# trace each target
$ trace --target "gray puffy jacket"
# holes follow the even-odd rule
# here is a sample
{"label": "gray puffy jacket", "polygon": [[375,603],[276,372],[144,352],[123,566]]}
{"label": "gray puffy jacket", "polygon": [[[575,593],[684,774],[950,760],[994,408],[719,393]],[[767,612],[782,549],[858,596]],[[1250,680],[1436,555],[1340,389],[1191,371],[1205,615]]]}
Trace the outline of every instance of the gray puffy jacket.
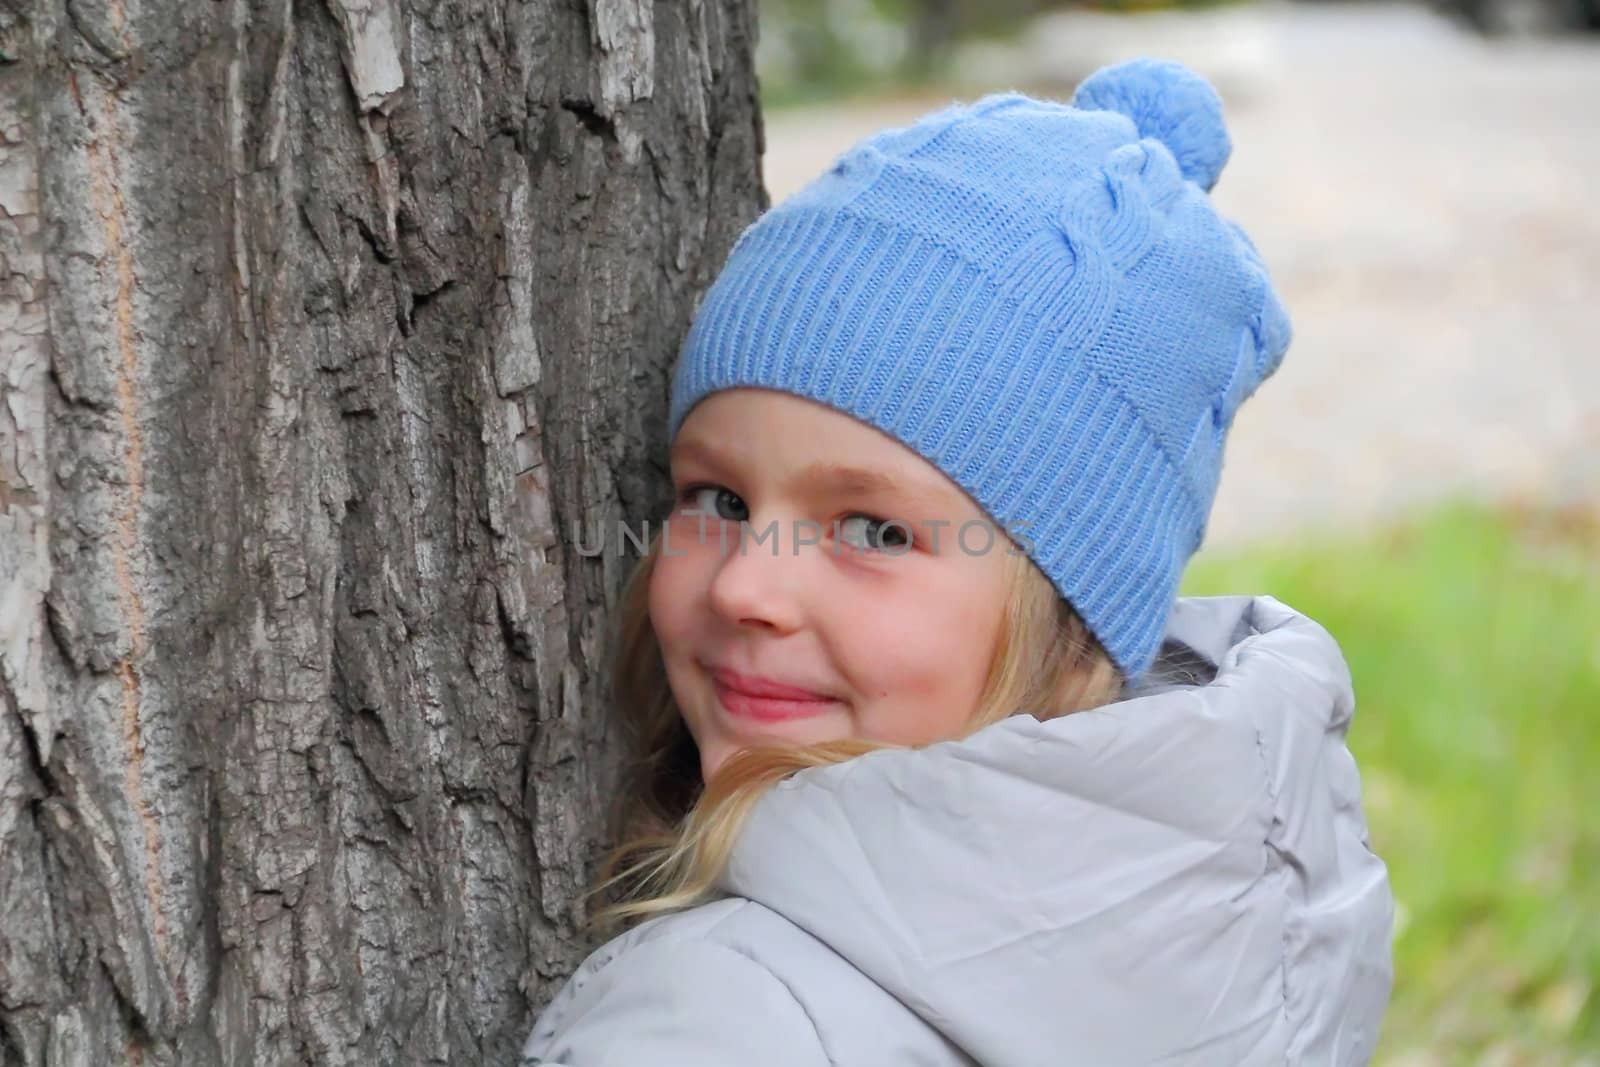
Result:
{"label": "gray puffy jacket", "polygon": [[595,951],[544,1011],[526,1045],[523,1063],[597,1067],[810,1067],[1115,1065],[1348,1065],[1368,1062],[1391,990],[1393,902],[1384,864],[1369,848],[1355,764],[1343,741],[1354,709],[1349,672],[1336,643],[1321,626],[1270,597],[1180,598],[1152,673],[1113,704],[1044,723],[1020,714],[964,739],[915,750],[888,750],[792,776],[759,801],[722,880],[726,898],[641,924]]}

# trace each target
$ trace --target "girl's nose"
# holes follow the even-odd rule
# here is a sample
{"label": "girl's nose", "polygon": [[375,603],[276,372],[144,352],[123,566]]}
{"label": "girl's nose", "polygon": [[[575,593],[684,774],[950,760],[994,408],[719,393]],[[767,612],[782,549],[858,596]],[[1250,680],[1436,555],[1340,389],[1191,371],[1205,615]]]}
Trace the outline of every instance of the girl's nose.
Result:
{"label": "girl's nose", "polygon": [[741,626],[765,627],[784,634],[796,630],[803,621],[804,573],[816,537],[803,524],[798,532],[793,524],[775,520],[765,527],[750,521],[741,538],[730,537],[710,583],[709,597],[713,610],[727,620]]}

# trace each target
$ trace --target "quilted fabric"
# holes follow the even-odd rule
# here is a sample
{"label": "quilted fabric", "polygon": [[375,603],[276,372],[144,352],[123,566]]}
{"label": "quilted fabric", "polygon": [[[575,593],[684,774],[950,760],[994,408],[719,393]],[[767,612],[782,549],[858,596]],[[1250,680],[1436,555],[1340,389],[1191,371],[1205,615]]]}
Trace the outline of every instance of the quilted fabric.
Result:
{"label": "quilted fabric", "polygon": [[1355,763],[1344,742],[1355,709],[1349,673],[1335,641],[1319,624],[1270,597],[1179,598],[1153,670],[1115,704],[1047,722],[1019,714],[966,738],[914,750],[889,750],[790,777],[759,801],[724,876],[725,899],[640,925],[596,952],[544,1012],[527,1044],[524,1062],[586,1067],[659,1064],[883,1067],[887,1064],[957,1065],[1353,1065],[1369,1061],[1392,984],[1393,901],[1384,864],[1370,847]]}

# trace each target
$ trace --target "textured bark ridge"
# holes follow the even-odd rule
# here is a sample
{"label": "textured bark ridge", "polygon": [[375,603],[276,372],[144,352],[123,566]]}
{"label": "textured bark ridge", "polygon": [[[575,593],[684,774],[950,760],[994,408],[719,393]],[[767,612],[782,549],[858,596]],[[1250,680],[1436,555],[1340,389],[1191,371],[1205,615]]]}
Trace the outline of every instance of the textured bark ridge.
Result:
{"label": "textured bark ridge", "polygon": [[571,535],[653,517],[665,499],[661,455],[669,365],[696,303],[741,227],[764,206],[748,0],[0,0],[0,1065],[511,1063],[536,1010],[584,953],[581,899],[616,770],[601,671],[610,617],[632,550],[580,556]]}

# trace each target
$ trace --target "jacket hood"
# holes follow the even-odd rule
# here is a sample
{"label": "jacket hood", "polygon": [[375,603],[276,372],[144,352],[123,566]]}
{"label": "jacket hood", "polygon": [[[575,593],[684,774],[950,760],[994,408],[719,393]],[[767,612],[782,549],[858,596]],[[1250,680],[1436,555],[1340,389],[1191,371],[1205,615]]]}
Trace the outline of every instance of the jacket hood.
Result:
{"label": "jacket hood", "polygon": [[722,888],[775,910],[831,947],[981,1064],[1003,1067],[1068,1061],[1085,1064],[1258,1063],[1362,1064],[1370,1057],[1391,988],[1393,903],[1385,866],[1369,847],[1356,767],[1344,741],[1355,708],[1349,671],[1334,639],[1316,622],[1269,597],[1179,598],[1154,667],[1113,704],[1046,722],[1019,714],[963,739],[914,750],[881,750],[839,765],[802,771],[771,789],[755,807],[729,863]]}

